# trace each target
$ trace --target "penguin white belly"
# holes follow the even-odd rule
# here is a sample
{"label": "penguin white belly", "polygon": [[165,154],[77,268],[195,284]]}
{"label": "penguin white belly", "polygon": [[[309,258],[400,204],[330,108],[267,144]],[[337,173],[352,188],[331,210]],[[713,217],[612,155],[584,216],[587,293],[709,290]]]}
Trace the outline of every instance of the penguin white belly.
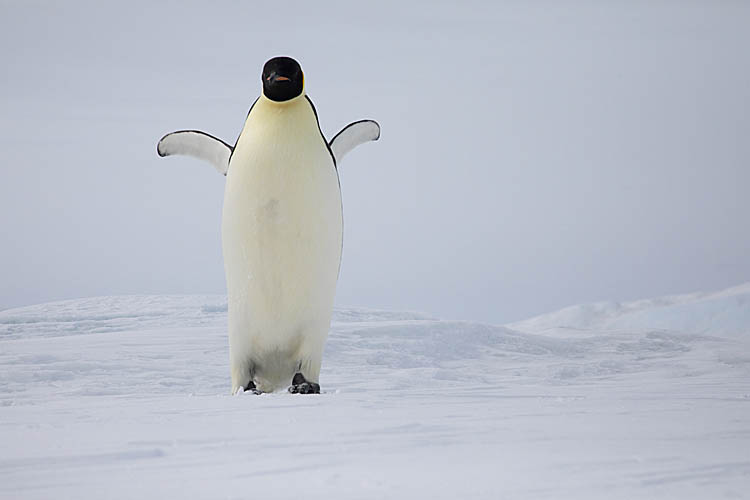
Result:
{"label": "penguin white belly", "polygon": [[230,161],[223,208],[222,240],[228,295],[228,312],[231,368],[233,393],[253,380],[260,391],[270,391],[288,385],[297,371],[310,381],[318,382],[323,348],[329,329],[341,255],[342,235],[341,197],[337,172],[332,157],[322,136],[311,105],[304,95],[280,105],[261,96],[249,114]]}

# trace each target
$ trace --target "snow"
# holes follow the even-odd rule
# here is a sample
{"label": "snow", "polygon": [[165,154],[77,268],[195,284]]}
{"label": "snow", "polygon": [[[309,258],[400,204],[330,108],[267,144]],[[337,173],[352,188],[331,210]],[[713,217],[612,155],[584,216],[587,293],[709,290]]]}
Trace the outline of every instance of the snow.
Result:
{"label": "snow", "polygon": [[337,309],[324,359],[321,396],[275,394],[230,396],[225,298],[221,296],[129,296],[80,299],[0,311],[0,498],[338,498],[749,498],[750,483],[750,283],[720,292],[687,295],[629,302],[580,305],[507,326],[443,320],[422,313]]}

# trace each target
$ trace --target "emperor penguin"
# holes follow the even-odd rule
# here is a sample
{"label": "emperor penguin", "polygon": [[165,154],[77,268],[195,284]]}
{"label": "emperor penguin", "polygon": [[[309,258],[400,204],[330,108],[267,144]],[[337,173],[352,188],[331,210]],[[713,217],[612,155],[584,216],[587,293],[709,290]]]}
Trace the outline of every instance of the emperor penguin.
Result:
{"label": "emperor penguin", "polygon": [[316,108],[305,92],[304,75],[298,62],[288,57],[275,57],[265,63],[262,73],[262,93],[251,107],[234,147],[204,132],[187,130],[167,134],[157,144],[159,156],[188,155],[210,162],[226,179],[222,218],[222,242],[228,301],[228,321],[232,393],[250,391],[257,394],[287,387],[290,393],[320,393],[319,377],[324,346],[329,331],[342,252],[343,218],[338,166],[342,158],[357,145],[380,138],[380,126],[372,120],[361,120],[348,125],[328,142],[320,129]]}

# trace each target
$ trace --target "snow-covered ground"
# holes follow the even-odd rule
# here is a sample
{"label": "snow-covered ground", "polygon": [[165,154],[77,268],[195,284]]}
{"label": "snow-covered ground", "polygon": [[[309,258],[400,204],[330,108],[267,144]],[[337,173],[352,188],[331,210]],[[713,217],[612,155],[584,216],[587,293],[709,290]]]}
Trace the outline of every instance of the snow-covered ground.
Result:
{"label": "snow-covered ground", "polygon": [[99,297],[0,311],[0,498],[446,498],[594,498],[750,498],[750,284],[717,293],[686,295],[618,304],[608,303],[578,306],[507,326],[441,320],[419,313],[337,309],[324,360],[321,396],[279,394],[230,396],[225,298],[218,296],[147,296]]}

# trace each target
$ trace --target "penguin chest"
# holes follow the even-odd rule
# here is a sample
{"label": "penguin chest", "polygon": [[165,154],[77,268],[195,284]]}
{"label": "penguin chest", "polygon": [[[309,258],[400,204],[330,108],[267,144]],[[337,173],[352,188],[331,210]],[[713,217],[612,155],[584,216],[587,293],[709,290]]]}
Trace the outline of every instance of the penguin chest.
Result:
{"label": "penguin chest", "polygon": [[326,325],[330,321],[341,254],[342,232],[341,198],[337,173],[329,152],[315,122],[306,127],[296,119],[265,128],[249,123],[237,144],[227,178],[222,225],[222,237],[230,312],[230,323],[239,323],[245,331],[274,331],[275,338],[286,337],[291,341],[312,324]]}

